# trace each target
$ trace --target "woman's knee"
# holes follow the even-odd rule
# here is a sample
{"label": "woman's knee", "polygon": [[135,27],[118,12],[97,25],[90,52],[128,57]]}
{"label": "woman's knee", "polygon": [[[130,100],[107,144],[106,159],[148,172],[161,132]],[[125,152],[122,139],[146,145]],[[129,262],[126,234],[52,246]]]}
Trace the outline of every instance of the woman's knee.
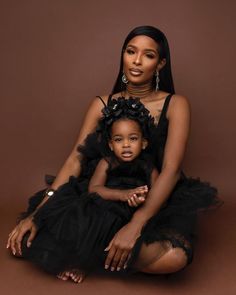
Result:
{"label": "woman's knee", "polygon": [[172,248],[170,251],[169,255],[169,260],[172,266],[173,267],[172,272],[176,272],[184,268],[187,264],[187,256],[185,252],[182,248]]}
{"label": "woman's knee", "polygon": [[187,257],[185,251],[181,248],[172,248],[165,254],[160,258],[151,264],[145,267],[146,268],[141,271],[148,273],[159,274],[163,274],[174,273],[179,271],[184,268],[187,264]]}

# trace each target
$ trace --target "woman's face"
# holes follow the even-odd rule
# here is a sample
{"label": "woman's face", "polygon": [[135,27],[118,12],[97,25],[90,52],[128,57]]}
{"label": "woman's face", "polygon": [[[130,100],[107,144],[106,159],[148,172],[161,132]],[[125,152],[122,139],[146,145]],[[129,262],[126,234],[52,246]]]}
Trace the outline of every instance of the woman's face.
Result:
{"label": "woman's face", "polygon": [[145,35],[141,35],[135,37],[129,41],[123,55],[123,70],[127,78],[130,83],[140,85],[152,80],[155,74],[156,70],[161,70],[163,61],[160,61],[158,50],[158,46],[156,42],[151,38]]}

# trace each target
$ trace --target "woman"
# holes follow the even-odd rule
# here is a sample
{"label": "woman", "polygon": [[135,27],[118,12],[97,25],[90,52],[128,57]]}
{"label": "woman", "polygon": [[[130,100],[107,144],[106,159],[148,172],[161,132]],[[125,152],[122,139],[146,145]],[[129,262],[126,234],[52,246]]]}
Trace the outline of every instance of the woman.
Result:
{"label": "woman", "polygon": [[[132,254],[135,259],[133,263],[134,267],[142,272],[158,274],[163,273],[172,273],[182,269],[192,260],[192,243],[193,227],[195,216],[195,200],[198,196],[194,199],[194,188],[202,185],[195,180],[186,179],[181,171],[181,167],[189,134],[190,124],[190,108],[188,100],[183,96],[174,94],[174,88],[171,71],[170,56],[167,40],[164,34],[156,28],[149,26],[136,27],[130,32],[125,41],[122,50],[119,74],[112,93],[112,98],[125,97],[139,97],[145,108],[149,110],[155,120],[156,130],[155,143],[153,147],[155,151],[155,162],[160,174],[149,192],[145,202],[133,215],[132,219],[116,233],[105,250],[107,254],[104,267],[111,270],[119,270],[126,267],[132,251],[135,247],[136,251]],[[93,133],[102,114],[103,103],[101,99],[107,104],[111,101],[111,96],[104,96],[100,98],[94,98],[87,112],[75,146],[50,188],[46,192],[43,200],[36,210],[46,202],[62,184],[66,183],[71,175],[78,177],[81,172],[81,165],[78,157],[77,146],[83,144],[88,134]],[[37,234],[37,230],[31,214],[20,222],[9,235],[7,246],[14,255],[22,255],[21,244],[23,238],[28,231],[27,247],[29,247]],[[217,203],[215,189],[202,184],[206,193],[210,197],[205,200],[200,207],[204,208]],[[81,282],[84,275],[76,270],[69,270],[59,276],[64,280],[70,278],[76,282]],[[190,212],[194,210],[194,214],[186,214],[187,209],[179,196],[187,192],[189,187],[193,201],[187,203]],[[164,214],[168,224],[168,228],[157,219]],[[175,206],[184,214],[172,214],[171,210],[176,213]]]}

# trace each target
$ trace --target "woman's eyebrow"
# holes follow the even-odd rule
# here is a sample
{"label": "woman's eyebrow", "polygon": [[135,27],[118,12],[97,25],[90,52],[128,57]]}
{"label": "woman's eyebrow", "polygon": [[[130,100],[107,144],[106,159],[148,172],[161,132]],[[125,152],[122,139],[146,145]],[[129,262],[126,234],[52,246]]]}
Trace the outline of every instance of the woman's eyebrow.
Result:
{"label": "woman's eyebrow", "polygon": [[[150,52],[151,51],[157,54],[158,53],[157,50],[149,48],[146,48],[145,51],[149,51]],[[138,49],[135,45],[129,44],[127,47],[127,48],[130,47],[135,48],[133,49]]]}

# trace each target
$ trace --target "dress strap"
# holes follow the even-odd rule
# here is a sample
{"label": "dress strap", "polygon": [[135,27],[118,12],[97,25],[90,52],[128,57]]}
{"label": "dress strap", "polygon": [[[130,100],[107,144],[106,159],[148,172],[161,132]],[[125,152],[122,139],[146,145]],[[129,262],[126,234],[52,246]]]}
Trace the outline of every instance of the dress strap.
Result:
{"label": "dress strap", "polygon": [[166,98],[164,104],[161,114],[161,117],[166,117],[166,113],[168,109],[169,103],[173,94],[169,94]]}
{"label": "dress strap", "polygon": [[162,112],[163,112],[165,115],[168,109],[169,103],[173,94],[169,94],[166,98],[164,104]]}
{"label": "dress strap", "polygon": [[95,96],[99,98],[105,107],[106,107],[106,103],[104,101],[101,96]]}
{"label": "dress strap", "polygon": [[112,94],[111,93],[108,97],[108,104],[109,104],[112,98]]}
{"label": "dress strap", "polygon": [[108,104],[109,104],[112,98],[112,94],[111,93],[108,97],[108,99],[107,104],[105,102],[102,98],[101,96],[95,96],[98,97],[106,108],[107,105]]}

